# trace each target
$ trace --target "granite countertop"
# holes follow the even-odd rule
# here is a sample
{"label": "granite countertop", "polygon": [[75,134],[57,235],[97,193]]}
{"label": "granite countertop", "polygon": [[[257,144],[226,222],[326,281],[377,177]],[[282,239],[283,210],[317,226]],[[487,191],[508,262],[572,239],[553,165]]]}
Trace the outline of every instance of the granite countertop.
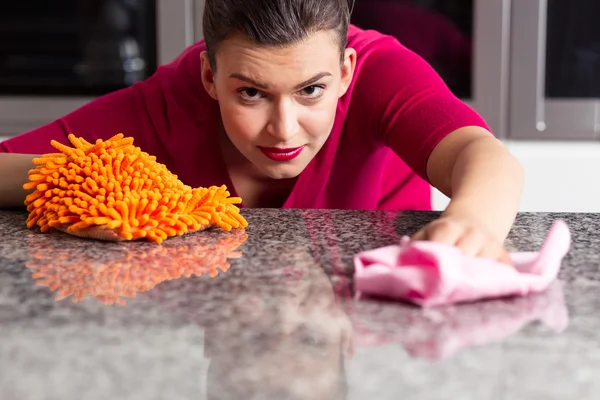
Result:
{"label": "granite countertop", "polygon": [[559,279],[547,292],[527,297],[495,300],[427,310],[400,303],[353,298],[352,289],[352,257],[360,251],[395,243],[400,235],[410,234],[438,215],[430,212],[302,211],[296,210],[243,210],[250,226],[243,232],[208,231],[167,240],[161,246],[150,243],[108,243],[82,240],[59,233],[42,234],[25,228],[25,212],[0,210],[0,400],[136,399],[416,399],[600,399],[600,215],[527,213],[519,215],[507,243],[511,250],[537,251],[553,220],[563,218],[572,229],[573,245],[563,264]]}

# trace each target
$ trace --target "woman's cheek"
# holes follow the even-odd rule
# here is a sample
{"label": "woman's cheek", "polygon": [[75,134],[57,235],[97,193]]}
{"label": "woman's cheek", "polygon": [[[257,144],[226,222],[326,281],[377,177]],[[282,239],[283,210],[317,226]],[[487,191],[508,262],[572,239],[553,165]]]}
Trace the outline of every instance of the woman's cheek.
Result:
{"label": "woman's cheek", "polygon": [[337,102],[333,104],[323,104],[319,107],[312,107],[307,109],[305,113],[303,113],[301,124],[305,132],[314,138],[329,134],[332,128],[335,118]]}
{"label": "woman's cheek", "polygon": [[249,138],[253,138],[259,135],[262,129],[262,117],[260,109],[238,106],[234,106],[222,111],[222,117],[225,127],[229,133],[239,137]]}

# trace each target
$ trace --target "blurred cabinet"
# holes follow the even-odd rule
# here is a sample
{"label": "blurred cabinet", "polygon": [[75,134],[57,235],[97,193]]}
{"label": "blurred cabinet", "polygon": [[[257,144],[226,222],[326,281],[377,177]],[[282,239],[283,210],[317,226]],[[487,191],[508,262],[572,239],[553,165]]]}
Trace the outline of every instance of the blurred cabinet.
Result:
{"label": "blurred cabinet", "polygon": [[453,92],[463,99],[473,98],[473,50],[474,24],[473,0],[446,0],[442,1],[428,0],[356,0],[351,19],[352,23],[364,29],[373,29],[395,37],[404,45],[418,54],[431,64],[444,79]]}
{"label": "blurred cabinet", "polygon": [[57,0],[50,2],[43,0],[32,0],[27,2],[8,2],[0,7],[0,93],[4,96],[65,96],[98,95],[124,87],[146,78],[155,71],[157,63],[156,1],[125,0]]}
{"label": "blurred cabinet", "polygon": [[158,65],[169,62],[198,37],[197,8],[204,3],[200,0],[33,0],[26,2],[5,2],[0,8],[0,137],[12,136],[47,123],[81,106],[95,97],[129,86],[152,75]]}
{"label": "blurred cabinet", "polygon": [[510,0],[356,0],[351,22],[364,29],[374,29],[397,38],[401,43],[419,55],[432,65],[448,85],[455,95],[462,99],[480,112],[498,137],[506,137],[508,117],[510,29]]}
{"label": "blurred cabinet", "polygon": [[454,93],[482,114],[499,138],[523,140],[597,140],[600,134],[600,23],[600,0],[356,0],[352,21],[365,29],[375,29],[396,37],[399,41],[428,61],[438,72]]}
{"label": "blurred cabinet", "polygon": [[600,133],[600,23],[600,0],[528,0],[513,2],[512,27],[513,41],[511,59],[511,87],[510,128],[514,138],[537,140],[563,139],[568,140],[597,140]]}
{"label": "blurred cabinet", "polygon": [[[530,140],[597,140],[600,134],[600,23],[600,0],[355,0],[351,22],[365,29],[375,29],[393,36],[421,56],[433,66],[455,94],[481,113],[497,136],[503,139]],[[187,46],[202,38],[202,13],[205,0],[33,0],[27,3],[7,2],[0,11],[0,136],[11,136],[36,127],[67,113],[99,95],[130,85],[151,75],[158,65],[171,61]]]}

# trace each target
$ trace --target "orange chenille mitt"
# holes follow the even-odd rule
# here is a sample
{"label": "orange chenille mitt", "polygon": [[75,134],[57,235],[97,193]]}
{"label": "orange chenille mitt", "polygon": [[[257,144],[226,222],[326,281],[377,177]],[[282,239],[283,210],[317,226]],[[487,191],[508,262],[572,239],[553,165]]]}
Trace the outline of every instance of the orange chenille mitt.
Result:
{"label": "orange chenille mitt", "polygon": [[60,153],[46,154],[34,160],[37,167],[29,172],[29,182],[24,185],[25,190],[36,189],[24,200],[29,214],[27,225],[30,229],[37,224],[43,233],[53,228],[76,236],[115,241],[146,238],[159,244],[167,238],[216,226],[228,231],[234,228],[244,228],[248,224],[234,204],[241,204],[241,199],[230,195],[225,186],[194,189],[184,184],[162,164],[158,163],[156,159],[133,145],[133,138],[124,138],[124,134],[119,134],[105,141],[98,139],[94,145],[71,134],[68,138],[74,147],[69,147],[55,141],[50,142]]}

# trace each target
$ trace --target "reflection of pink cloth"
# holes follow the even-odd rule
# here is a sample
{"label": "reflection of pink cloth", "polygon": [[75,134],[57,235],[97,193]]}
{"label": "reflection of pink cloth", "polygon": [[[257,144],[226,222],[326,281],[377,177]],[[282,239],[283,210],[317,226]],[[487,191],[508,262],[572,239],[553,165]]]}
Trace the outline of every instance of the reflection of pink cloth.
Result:
{"label": "reflection of pink cloth", "polygon": [[502,341],[515,334],[529,324],[539,321],[552,332],[561,333],[567,328],[569,320],[568,313],[565,303],[561,282],[555,281],[545,292],[529,296],[467,304],[450,307],[423,309],[402,306],[395,303],[372,301],[357,302],[352,318],[355,329],[354,344],[359,347],[379,346],[388,343],[400,343],[412,357],[438,360],[453,356],[464,349]]}
{"label": "reflection of pink cloth", "polygon": [[553,224],[540,252],[517,252],[510,255],[515,267],[510,267],[496,261],[463,255],[457,247],[426,241],[412,242],[405,236],[399,245],[389,246],[360,253],[355,256],[355,287],[357,295],[370,295],[408,301],[421,306],[434,306],[514,295],[525,295],[546,290],[558,274],[561,262],[570,248],[570,234],[567,224],[558,219]]}

